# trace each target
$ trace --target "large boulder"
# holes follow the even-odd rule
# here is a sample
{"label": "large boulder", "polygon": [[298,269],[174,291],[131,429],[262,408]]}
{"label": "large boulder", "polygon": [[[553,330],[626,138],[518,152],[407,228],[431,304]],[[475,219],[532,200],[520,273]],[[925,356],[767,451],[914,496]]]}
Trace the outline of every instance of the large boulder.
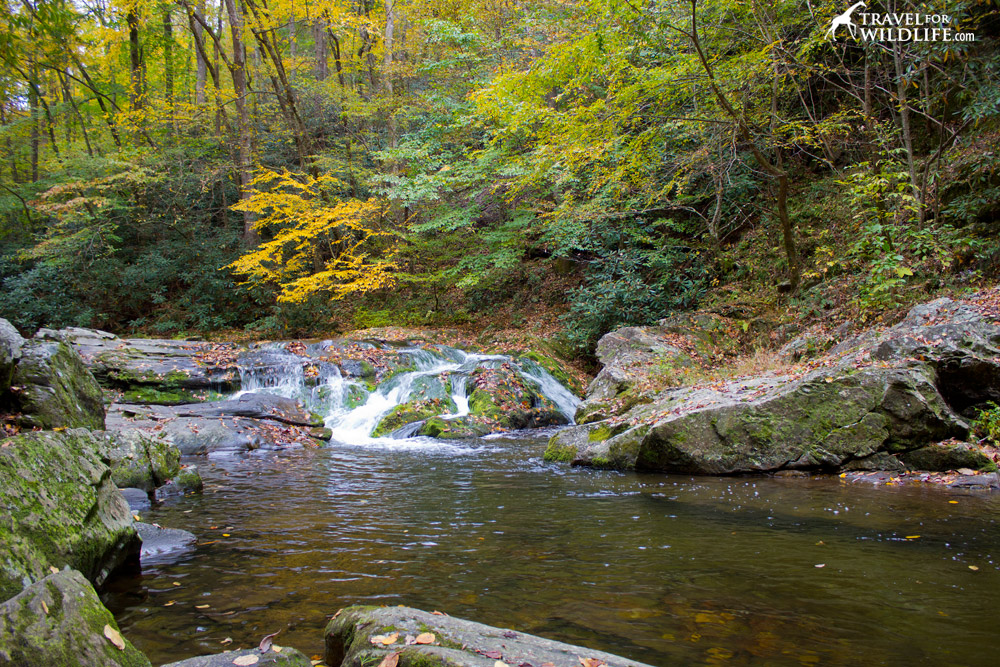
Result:
{"label": "large boulder", "polygon": [[150,667],[150,661],[125,638],[121,636],[113,616],[102,604],[93,588],[80,572],[67,569],[46,576],[0,605],[0,664],[16,667]]}
{"label": "large boulder", "polygon": [[701,313],[693,315],[678,315],[662,320],[655,326],[621,328],[607,334],[598,341],[596,353],[602,367],[587,389],[585,400],[577,407],[576,422],[583,423],[598,421],[622,414],[635,405],[649,402],[653,393],[648,386],[681,385],[700,369],[734,351],[740,330],[732,320],[714,314]]}
{"label": "large boulder", "polygon": [[10,385],[15,365],[20,358],[24,340],[10,322],[0,317],[0,398],[6,392]]}
{"label": "large boulder", "polygon": [[655,392],[616,415],[562,431],[552,438],[545,455],[548,460],[570,461],[578,465],[684,473],[723,474],[800,469],[828,470],[915,467],[945,470],[963,462],[974,468],[988,469],[991,461],[967,446],[937,447],[934,443],[968,436],[968,419],[987,401],[1000,401],[1000,328],[992,318],[994,294],[959,302],[943,298],[914,308],[901,323],[886,330],[863,333],[832,348],[826,357],[807,368]]}
{"label": "large boulder", "polygon": [[326,628],[325,664],[335,667],[357,667],[378,663],[386,657],[397,653],[399,667],[493,667],[498,664],[513,665],[540,665],[577,666],[581,664],[605,665],[609,667],[646,667],[640,663],[611,654],[439,614],[434,614],[407,607],[356,607],[345,608],[336,614]]}
{"label": "large boulder", "polygon": [[103,444],[91,433],[81,428],[59,432],[30,432],[5,440],[0,451],[0,504],[5,510],[0,517],[0,598],[10,597],[26,586],[45,577],[54,568],[69,567],[80,571],[99,587],[115,569],[139,556],[139,540],[132,525],[133,518],[126,502],[112,480],[107,458],[102,458]]}
{"label": "large boulder", "polygon": [[14,369],[12,385],[16,387],[15,402],[22,415],[20,419],[25,426],[47,429],[80,427],[103,431],[105,420],[105,411],[102,391],[96,380],[77,353],[66,344],[58,341],[29,340],[23,345],[20,359]]}

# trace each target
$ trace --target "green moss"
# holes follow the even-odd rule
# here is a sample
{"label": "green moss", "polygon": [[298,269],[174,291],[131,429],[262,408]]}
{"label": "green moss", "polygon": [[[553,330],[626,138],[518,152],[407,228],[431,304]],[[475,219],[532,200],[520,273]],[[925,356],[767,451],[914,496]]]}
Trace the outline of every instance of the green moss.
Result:
{"label": "green moss", "polygon": [[558,434],[550,439],[543,456],[543,460],[549,462],[559,462],[568,463],[573,461],[578,456],[578,451],[576,447],[570,444],[559,442]]}
{"label": "green moss", "polygon": [[606,425],[602,425],[590,431],[588,435],[588,441],[593,442],[600,442],[609,439],[612,435],[612,429]]}
{"label": "green moss", "polygon": [[168,388],[146,385],[139,385],[125,391],[122,397],[122,403],[173,405],[223,400],[224,396],[214,391],[195,391],[177,388]]}

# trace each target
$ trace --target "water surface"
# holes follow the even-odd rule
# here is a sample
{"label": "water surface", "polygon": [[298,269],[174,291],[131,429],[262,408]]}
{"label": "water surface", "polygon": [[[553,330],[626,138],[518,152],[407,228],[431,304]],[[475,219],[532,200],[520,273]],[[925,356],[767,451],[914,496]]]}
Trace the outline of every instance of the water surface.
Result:
{"label": "water surface", "polygon": [[593,471],[540,462],[546,436],[494,437],[456,445],[427,440],[383,442],[200,461],[207,491],[149,511],[143,519],[195,532],[200,545],[180,563],[149,567],[141,576],[116,582],[108,600],[126,635],[156,663],[256,644],[263,635],[282,630],[276,642],[320,655],[326,618],[348,604],[407,605],[516,629],[619,654],[655,665],[992,665],[999,632],[995,612],[999,595],[1000,497],[922,488],[870,488],[828,479],[700,478]]}

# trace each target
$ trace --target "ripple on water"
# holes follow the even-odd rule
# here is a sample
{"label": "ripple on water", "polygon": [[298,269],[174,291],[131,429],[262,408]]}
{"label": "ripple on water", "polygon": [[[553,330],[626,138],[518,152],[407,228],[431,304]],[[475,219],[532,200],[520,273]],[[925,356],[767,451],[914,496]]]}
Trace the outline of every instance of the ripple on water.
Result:
{"label": "ripple on water", "polygon": [[846,486],[835,480],[668,477],[573,469],[540,461],[546,438],[515,435],[465,443],[407,442],[212,460],[203,468],[207,492],[150,511],[145,519],[196,533],[200,543],[182,562],[148,568],[141,576],[114,582],[107,599],[127,635],[157,663],[257,643],[263,635],[282,628],[282,643],[319,654],[326,617],[348,604],[404,604],[431,609],[609,651],[654,664],[993,664],[983,647],[996,640],[992,601],[1000,592],[1000,576],[993,555],[1000,553],[998,498],[911,488],[886,489]]}

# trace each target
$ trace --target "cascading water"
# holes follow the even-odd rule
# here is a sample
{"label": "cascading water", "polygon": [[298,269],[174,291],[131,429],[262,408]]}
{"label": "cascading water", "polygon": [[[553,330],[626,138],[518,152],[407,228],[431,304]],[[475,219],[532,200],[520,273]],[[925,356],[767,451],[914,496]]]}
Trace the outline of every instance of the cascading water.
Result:
{"label": "cascading water", "polygon": [[[312,411],[325,416],[325,423],[332,433],[332,442],[352,445],[401,443],[400,439],[412,441],[422,422],[408,424],[386,436],[373,439],[372,434],[378,424],[398,406],[414,401],[437,398],[453,409],[438,416],[444,420],[457,420],[470,415],[470,377],[479,369],[497,369],[506,365],[555,406],[570,424],[580,400],[543,368],[529,358],[471,353],[455,348],[439,346],[434,350],[414,347],[395,350],[402,359],[404,355],[412,369],[397,374],[373,388],[365,382],[343,375],[337,365],[320,359],[326,348],[321,344],[314,344],[304,349],[304,356],[289,351],[281,344],[264,344],[240,358],[242,389],[235,396],[253,392],[270,393],[300,400]],[[428,438],[420,437],[415,440],[426,442]]]}

